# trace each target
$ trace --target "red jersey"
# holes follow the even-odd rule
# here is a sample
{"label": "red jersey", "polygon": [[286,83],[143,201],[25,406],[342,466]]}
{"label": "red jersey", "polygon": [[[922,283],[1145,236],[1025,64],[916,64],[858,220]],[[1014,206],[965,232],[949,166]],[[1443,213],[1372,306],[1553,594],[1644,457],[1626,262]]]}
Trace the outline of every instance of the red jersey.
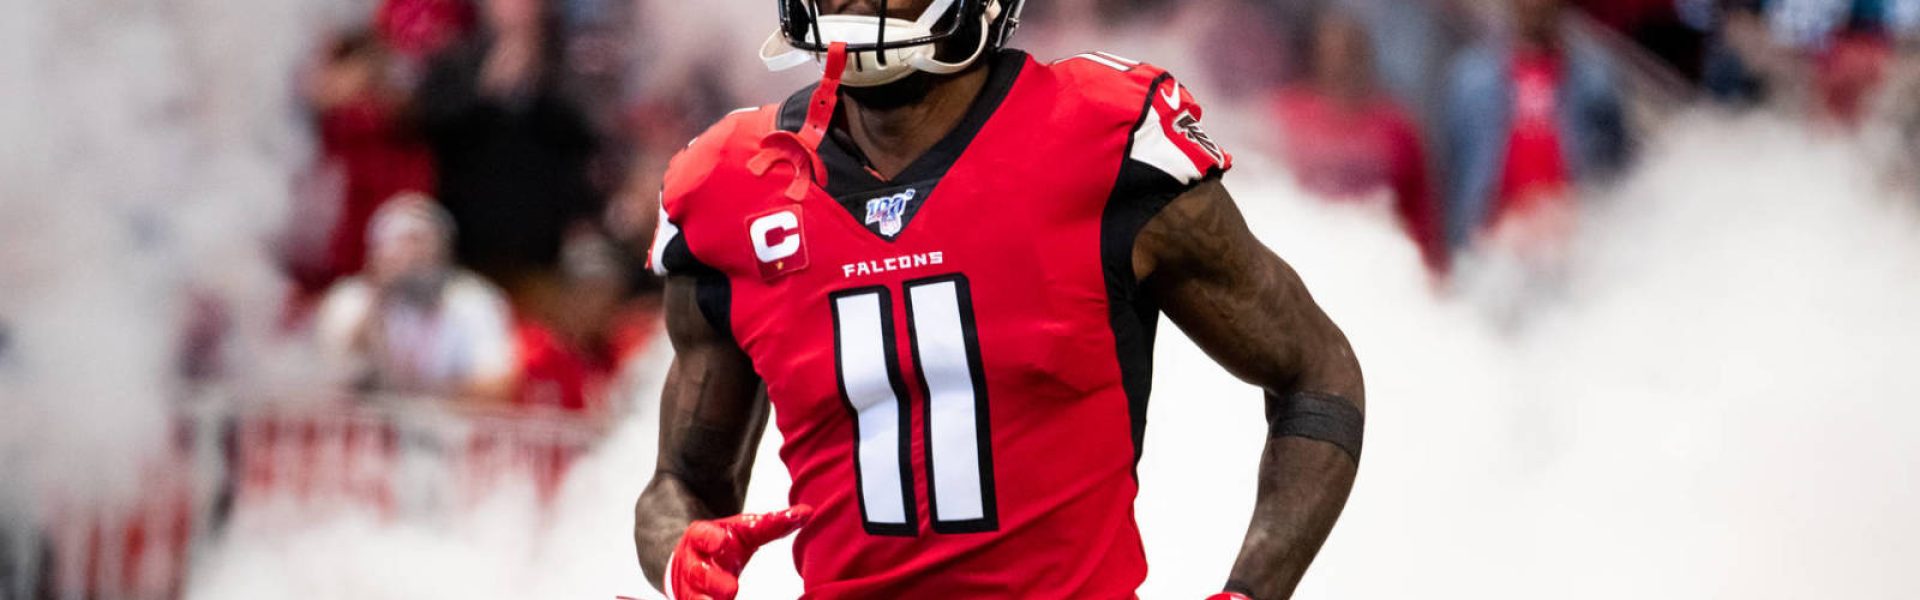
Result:
{"label": "red jersey", "polygon": [[785,193],[792,180],[783,167],[756,178],[747,166],[768,133],[802,126],[811,89],[783,103],[732,114],[697,139],[668,169],[655,269],[696,277],[701,311],[719,333],[732,337],[762,376],[785,442],[779,453],[792,474],[791,503],[816,506],[816,515],[795,539],[795,561],[810,598],[1131,598],[1147,572],[1132,508],[1157,312],[1136,282],[1131,259],[1134,238],[1144,224],[1174,197],[1229,168],[1231,161],[1200,128],[1201,109],[1179,83],[1157,68],[1097,53],[1044,65],[1015,50],[992,57],[988,84],[955,130],[891,181],[878,179],[845,136],[831,135],[816,149],[829,177],[796,202]]}

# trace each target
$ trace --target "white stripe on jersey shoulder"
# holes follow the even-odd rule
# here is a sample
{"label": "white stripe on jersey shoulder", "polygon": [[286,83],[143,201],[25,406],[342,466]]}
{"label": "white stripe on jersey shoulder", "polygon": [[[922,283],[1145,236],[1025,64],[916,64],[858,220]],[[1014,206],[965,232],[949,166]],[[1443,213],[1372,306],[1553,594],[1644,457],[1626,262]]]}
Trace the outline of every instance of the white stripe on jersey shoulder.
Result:
{"label": "white stripe on jersey shoulder", "polygon": [[1072,56],[1059,62],[1064,62],[1068,60],[1086,60],[1122,72],[1127,72],[1137,67],[1142,63],[1103,52],[1089,52]]}
{"label": "white stripe on jersey shoulder", "polygon": [[664,277],[669,274],[664,261],[666,249],[671,242],[680,235],[680,229],[670,219],[662,203],[659,210],[657,226],[648,261],[651,269],[655,275]]}
{"label": "white stripe on jersey shoulder", "polygon": [[1205,174],[1191,157],[1171,138],[1165,122],[1173,116],[1166,114],[1156,105],[1149,108],[1149,112],[1134,132],[1130,158],[1152,166],[1177,180],[1183,185],[1191,184],[1201,179]]}

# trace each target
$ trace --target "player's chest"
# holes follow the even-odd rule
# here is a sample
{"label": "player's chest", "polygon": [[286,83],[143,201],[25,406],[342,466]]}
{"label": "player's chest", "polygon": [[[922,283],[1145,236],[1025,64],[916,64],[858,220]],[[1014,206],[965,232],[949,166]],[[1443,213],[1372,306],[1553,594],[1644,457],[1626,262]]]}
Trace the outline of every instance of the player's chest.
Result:
{"label": "player's chest", "polygon": [[[777,399],[833,398],[848,381],[888,382],[965,374],[1030,389],[1058,389],[1064,398],[1098,383],[1079,379],[1062,362],[1104,347],[1087,342],[1107,324],[1106,285],[1102,261],[1102,212],[1117,168],[1053,163],[1052,169],[1018,155],[971,155],[938,175],[832,194],[820,191],[800,202],[780,201],[748,217],[741,233],[753,244],[752,268],[733,269],[733,323],[737,341],[746,349]],[[893,376],[860,378],[848,375],[869,371]]]}

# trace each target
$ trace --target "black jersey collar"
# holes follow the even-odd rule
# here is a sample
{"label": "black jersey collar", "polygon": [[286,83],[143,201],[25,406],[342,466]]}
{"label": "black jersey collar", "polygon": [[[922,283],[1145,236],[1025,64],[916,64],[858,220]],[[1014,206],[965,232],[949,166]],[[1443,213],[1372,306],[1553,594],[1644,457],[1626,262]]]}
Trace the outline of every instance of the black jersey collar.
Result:
{"label": "black jersey collar", "polygon": [[[933,187],[961,157],[1007,97],[1027,62],[1028,55],[1020,50],[1004,49],[993,55],[987,83],[956,127],[890,181],[882,179],[866,168],[866,162],[845,131],[842,117],[836,119],[836,124],[817,151],[828,170],[827,192],[859,221],[872,221],[868,203],[876,197],[900,194],[901,190],[913,189],[913,197],[896,218],[909,221],[923,200],[932,194]],[[797,92],[782,104],[777,124],[782,130],[797,131],[805,121],[807,104],[817,84]],[[882,233],[877,223],[868,222],[868,228],[890,241],[905,223],[889,228],[891,233]]]}

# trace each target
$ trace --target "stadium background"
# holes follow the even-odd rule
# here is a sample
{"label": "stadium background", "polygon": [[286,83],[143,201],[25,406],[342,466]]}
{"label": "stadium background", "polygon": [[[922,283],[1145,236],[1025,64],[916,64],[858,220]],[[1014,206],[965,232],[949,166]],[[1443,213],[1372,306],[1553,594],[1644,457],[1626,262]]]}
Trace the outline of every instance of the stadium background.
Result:
{"label": "stadium background", "polygon": [[[1023,28],[1018,44],[1050,59],[1096,48],[1170,67],[1207,103],[1211,132],[1242,159],[1229,183],[1258,233],[1292,262],[1353,340],[1370,377],[1369,452],[1347,513],[1301,590],[1301,597],[1907,598],[1920,592],[1909,567],[1919,556],[1913,363],[1920,357],[1920,231],[1906,78],[1913,72],[1897,31],[1881,90],[1851,124],[1823,113],[1819,43],[1754,106],[1711,100],[1645,47],[1577,15],[1622,74],[1638,154],[1626,174],[1579,192],[1578,223],[1553,259],[1482,248],[1459,254],[1448,277],[1432,275],[1384,206],[1325,202],[1297,186],[1277,149],[1283,136],[1262,94],[1286,74],[1284,53],[1266,45],[1287,30],[1243,32],[1247,23],[1288,23],[1287,3],[1061,1]],[[544,411],[338,390],[287,312],[300,273],[289,255],[324,220],[310,211],[323,151],[301,83],[327,45],[378,9],[368,1],[26,0],[0,18],[0,133],[0,446],[0,585],[6,598],[590,598],[649,594],[632,559],[629,511],[653,460],[652,402],[667,353],[658,337],[635,351],[591,412]],[[566,2],[580,33],[581,97],[600,98],[610,137],[626,140],[609,190],[643,183],[660,154],[732,106],[777,100],[806,77],[765,75],[751,54],[774,24],[766,3],[603,2]],[[1190,597],[1218,589],[1245,526],[1262,426],[1252,389],[1228,379],[1177,335],[1164,336],[1138,507],[1152,569],[1143,598]],[[794,597],[799,589],[783,544],[764,550],[746,573],[747,598]],[[748,510],[784,505],[775,435],[761,449]],[[1500,3],[1470,3],[1451,49],[1501,31]],[[1783,2],[1780,14],[1819,13],[1817,2]],[[1776,18],[1781,37],[1800,35],[1789,17]],[[1431,112],[1415,89],[1404,101]]]}

